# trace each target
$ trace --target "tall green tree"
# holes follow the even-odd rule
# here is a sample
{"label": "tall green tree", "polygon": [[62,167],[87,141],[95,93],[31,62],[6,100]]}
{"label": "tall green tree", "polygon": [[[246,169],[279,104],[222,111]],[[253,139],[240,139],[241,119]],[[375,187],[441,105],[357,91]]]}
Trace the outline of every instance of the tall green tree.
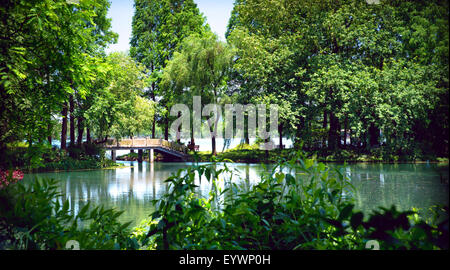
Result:
{"label": "tall green tree", "polygon": [[[209,27],[193,0],[135,0],[135,13],[133,17],[131,45],[130,52],[131,56],[139,62],[145,65],[149,73],[151,84],[146,94],[150,98],[155,102],[159,96],[159,116],[165,127],[165,139],[168,139],[169,116],[168,113],[172,95],[159,87],[162,72],[166,65],[167,61],[171,59],[175,51],[183,39],[193,33],[204,33]],[[152,137],[155,137],[155,124],[153,124],[152,131]]]}
{"label": "tall green tree", "polygon": [[0,148],[4,149],[7,141],[27,139],[31,148],[36,143],[43,143],[43,139],[49,136],[52,132],[53,116],[63,110],[63,123],[67,118],[67,103],[76,90],[83,97],[90,79],[89,68],[90,58],[98,52],[108,43],[113,41],[116,35],[109,30],[110,25],[105,13],[110,4],[105,0],[99,1],[83,0],[78,3],[61,0],[29,1],[18,0],[3,1],[0,10],[0,40],[1,44],[0,63],[0,112]]}
{"label": "tall green tree", "polygon": [[124,53],[119,53],[115,52],[108,55],[104,61],[98,64],[99,69],[96,78],[97,78],[88,98],[90,102],[89,106],[84,108],[85,110],[83,116],[95,136],[102,139],[102,141],[106,140],[109,136],[114,136],[117,138],[128,136],[134,136],[138,132],[149,128],[145,125],[150,125],[152,121],[148,118],[153,115],[153,103],[141,97],[148,84],[145,67],[141,64],[137,63],[129,56]]}
{"label": "tall green tree", "polygon": [[367,150],[381,144],[397,154],[410,154],[415,147],[448,154],[448,139],[444,138],[448,133],[448,112],[443,113],[448,104],[448,1],[430,1],[426,3],[419,1],[383,1],[378,4],[370,4],[365,1],[349,0],[345,1],[275,0],[267,1],[247,0],[236,2],[229,25],[228,38],[238,49],[234,80],[241,85],[253,85],[240,89],[249,93],[296,95],[294,99],[288,100],[297,111],[297,141],[305,141],[314,130],[327,130],[325,144],[331,151],[346,146],[347,134],[351,133],[354,145]]}
{"label": "tall green tree", "polygon": [[[227,88],[227,81],[230,74],[234,56],[234,50],[227,43],[220,41],[216,35],[211,32],[207,32],[202,35],[194,34],[184,39],[180,51],[175,53],[173,59],[169,62],[164,70],[161,85],[162,88],[174,93],[174,96],[181,97],[178,101],[190,101],[194,95],[200,95],[202,98],[202,102],[220,104],[220,98],[224,95]],[[219,115],[215,113],[213,122],[210,126],[212,149],[212,154],[216,156],[216,134],[218,131],[218,125]],[[194,138],[192,137],[190,142],[194,143]]]}

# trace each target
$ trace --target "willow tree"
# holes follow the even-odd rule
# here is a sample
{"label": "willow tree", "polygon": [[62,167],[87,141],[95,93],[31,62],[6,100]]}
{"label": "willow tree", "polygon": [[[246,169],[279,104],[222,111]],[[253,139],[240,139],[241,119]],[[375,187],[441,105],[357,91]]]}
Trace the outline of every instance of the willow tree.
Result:
{"label": "willow tree", "polygon": [[[207,32],[202,35],[195,34],[188,37],[182,42],[180,50],[174,54],[173,60],[169,61],[166,68],[164,69],[161,86],[176,92],[175,96],[181,97],[185,100],[191,99],[195,95],[200,95],[202,99],[202,103],[207,103],[220,104],[220,97],[225,94],[228,77],[230,73],[234,56],[234,51],[231,46],[224,42],[220,41],[216,35],[211,32]],[[211,137],[212,149],[212,154],[216,156],[216,141],[219,117],[218,113],[215,109],[209,123],[209,129]],[[193,136],[191,139],[193,144]]]}

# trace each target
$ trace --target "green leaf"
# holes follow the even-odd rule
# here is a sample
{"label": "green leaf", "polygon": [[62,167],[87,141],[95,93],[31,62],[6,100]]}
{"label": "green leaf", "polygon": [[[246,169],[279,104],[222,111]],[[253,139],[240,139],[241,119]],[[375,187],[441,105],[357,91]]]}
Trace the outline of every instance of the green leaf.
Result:
{"label": "green leaf", "polygon": [[338,219],[340,221],[346,220],[351,214],[354,207],[354,205],[350,204],[348,205],[346,205],[340,212]]}
{"label": "green leaf", "polygon": [[67,213],[69,208],[69,201],[67,200],[65,200],[63,204],[63,207],[61,211],[64,213]]}
{"label": "green leaf", "polygon": [[350,224],[351,226],[354,230],[358,228],[357,227],[361,225],[363,221],[363,216],[364,216],[362,212],[358,212],[354,214],[353,214],[350,220]]}

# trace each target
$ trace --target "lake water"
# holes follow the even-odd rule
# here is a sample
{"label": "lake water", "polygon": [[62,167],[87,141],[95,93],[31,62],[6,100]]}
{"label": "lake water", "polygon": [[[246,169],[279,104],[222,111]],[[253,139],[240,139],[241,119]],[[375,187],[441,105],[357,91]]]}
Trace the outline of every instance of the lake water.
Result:
{"label": "lake water", "polygon": [[[25,174],[24,181],[31,181],[35,176],[53,178],[59,180],[60,188],[65,197],[69,200],[71,209],[75,212],[88,202],[92,204],[99,204],[125,211],[121,218],[122,222],[131,221],[134,226],[148,216],[153,210],[152,200],[157,199],[166,192],[168,187],[164,180],[177,171],[190,165],[192,163],[154,163],[122,162],[131,167],[103,170]],[[356,207],[367,213],[379,206],[389,207],[393,205],[402,210],[410,209],[411,207],[426,208],[436,204],[443,204],[448,205],[449,191],[448,181],[449,177],[448,164],[373,164],[360,163],[347,165],[344,171],[350,178],[357,191],[355,195]],[[228,164],[228,166],[238,171],[242,179],[247,179],[250,185],[257,182],[265,169],[259,164],[237,164]],[[204,196],[208,194],[211,184],[204,180],[196,180],[199,187],[199,193]],[[339,166],[332,164],[327,164],[331,166]]]}

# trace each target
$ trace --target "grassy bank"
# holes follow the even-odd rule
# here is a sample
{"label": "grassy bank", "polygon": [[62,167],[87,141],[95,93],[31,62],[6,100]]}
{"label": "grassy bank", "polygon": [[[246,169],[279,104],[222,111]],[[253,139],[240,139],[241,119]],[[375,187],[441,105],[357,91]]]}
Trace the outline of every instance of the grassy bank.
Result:
{"label": "grassy bank", "polygon": [[[443,162],[448,163],[448,157],[437,157],[432,155],[420,154],[402,154],[396,155],[389,152],[389,151],[378,148],[370,152],[359,151],[355,150],[340,149],[332,152],[332,151],[323,150],[319,151],[304,151],[306,157],[315,159],[320,162],[335,162],[339,163],[366,162],[399,163]],[[274,149],[270,151],[259,150],[258,147],[245,145],[243,146],[234,148],[217,154],[217,159],[226,159],[240,163],[274,163],[281,158],[282,159],[288,159],[298,150],[292,149]],[[209,151],[202,152],[190,152],[192,160],[196,160],[206,162],[211,159],[211,155]]]}
{"label": "grassy bank", "polygon": [[[138,153],[134,152],[135,153],[130,153],[119,156],[116,157],[117,160],[126,161],[137,161],[138,159]],[[163,161],[164,157],[159,153],[155,153],[154,158],[155,161]],[[145,161],[149,161],[149,154],[146,152],[145,151],[142,157],[144,162]]]}
{"label": "grassy bank", "polygon": [[6,169],[11,168],[19,169],[25,173],[38,172],[66,171],[114,168],[123,166],[122,164],[116,163],[109,159],[105,158],[104,150],[97,146],[92,144],[88,145],[84,143],[81,148],[74,147],[70,147],[66,150],[61,150],[57,148],[53,148],[48,145],[34,145],[31,147],[24,143],[17,143],[9,145],[4,153],[2,153],[2,159],[0,163],[0,168],[2,167]]}
{"label": "grassy bank", "polygon": [[39,172],[62,171],[87,170],[95,169],[114,168],[125,166],[119,163],[116,163],[108,159],[94,158],[79,159],[75,159],[68,157],[63,158],[63,159],[46,163],[45,162],[43,167],[35,168],[27,171],[32,172]]}

